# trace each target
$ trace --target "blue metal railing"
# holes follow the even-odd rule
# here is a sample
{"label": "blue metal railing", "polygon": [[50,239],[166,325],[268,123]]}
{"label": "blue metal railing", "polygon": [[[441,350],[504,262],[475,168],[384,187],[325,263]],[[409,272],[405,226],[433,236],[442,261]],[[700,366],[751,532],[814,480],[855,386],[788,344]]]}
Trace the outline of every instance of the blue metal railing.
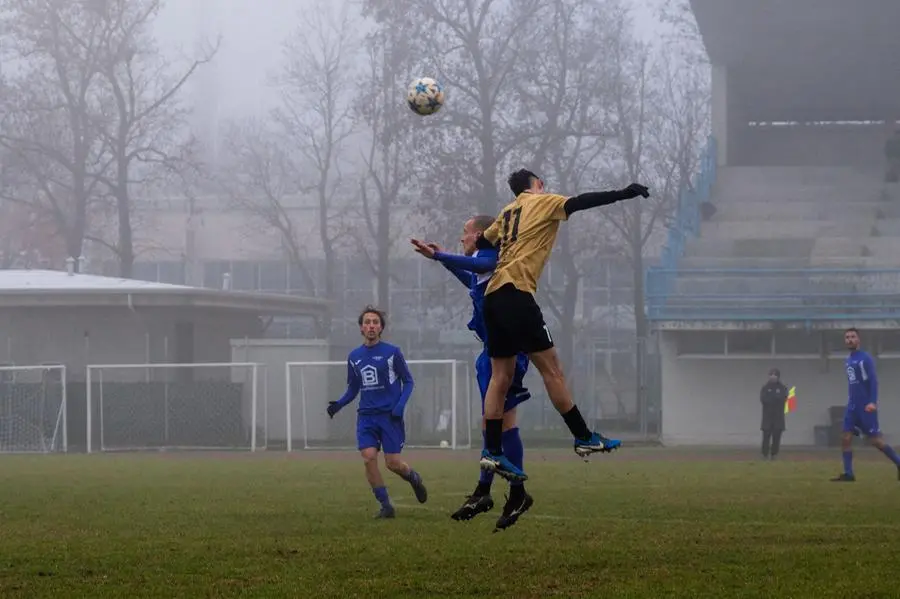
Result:
{"label": "blue metal railing", "polygon": [[648,295],[660,296],[670,292],[675,279],[678,262],[683,255],[687,238],[699,236],[700,226],[700,208],[702,203],[710,200],[712,189],[717,177],[717,140],[711,135],[707,142],[707,146],[702,154],[698,171],[692,180],[692,186],[683,188],[679,196],[674,222],[669,229],[667,241],[662,251],[660,266],[649,268],[645,274],[645,284]]}
{"label": "blue metal railing", "polygon": [[650,320],[691,321],[703,320],[758,321],[889,320],[900,319],[900,269],[660,269],[648,271],[647,313]]}

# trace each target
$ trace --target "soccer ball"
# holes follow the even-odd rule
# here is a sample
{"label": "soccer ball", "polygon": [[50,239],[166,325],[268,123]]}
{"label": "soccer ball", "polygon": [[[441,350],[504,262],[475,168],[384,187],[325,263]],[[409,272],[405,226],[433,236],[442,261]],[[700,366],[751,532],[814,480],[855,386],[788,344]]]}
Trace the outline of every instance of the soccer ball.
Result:
{"label": "soccer ball", "polygon": [[440,443],[440,447],[443,448],[449,448],[450,445],[449,445],[448,441],[444,440],[443,439]]}
{"label": "soccer ball", "polygon": [[416,113],[423,116],[434,114],[440,110],[444,103],[445,98],[442,86],[436,80],[426,77],[421,77],[412,82],[408,89],[407,98],[407,102],[410,108]]}

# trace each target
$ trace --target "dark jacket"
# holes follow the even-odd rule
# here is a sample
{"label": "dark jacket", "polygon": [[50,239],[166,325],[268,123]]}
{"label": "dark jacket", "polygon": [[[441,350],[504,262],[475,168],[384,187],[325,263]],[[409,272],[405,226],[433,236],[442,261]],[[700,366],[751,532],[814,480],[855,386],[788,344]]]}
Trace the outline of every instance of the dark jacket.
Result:
{"label": "dark jacket", "polygon": [[784,412],[785,404],[788,394],[788,388],[780,382],[767,382],[762,388],[760,392],[760,401],[762,405],[762,414],[761,431],[785,431],[785,417]]}

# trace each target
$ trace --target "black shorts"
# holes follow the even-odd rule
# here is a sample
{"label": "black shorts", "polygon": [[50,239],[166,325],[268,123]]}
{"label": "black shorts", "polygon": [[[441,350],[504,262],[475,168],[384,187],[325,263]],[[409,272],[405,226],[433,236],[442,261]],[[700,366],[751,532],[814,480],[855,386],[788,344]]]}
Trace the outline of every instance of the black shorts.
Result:
{"label": "black shorts", "polygon": [[543,351],[553,347],[553,342],[544,321],[542,313],[532,294],[518,290],[511,284],[506,284],[484,297],[483,310],[487,336],[487,352],[491,358],[502,358],[515,356],[520,352],[528,354]]}

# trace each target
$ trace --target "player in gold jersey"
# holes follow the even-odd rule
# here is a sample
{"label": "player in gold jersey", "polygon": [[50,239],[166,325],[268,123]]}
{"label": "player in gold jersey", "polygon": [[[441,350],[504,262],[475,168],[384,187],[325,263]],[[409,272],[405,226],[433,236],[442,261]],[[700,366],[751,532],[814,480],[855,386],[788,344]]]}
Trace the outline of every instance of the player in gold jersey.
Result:
{"label": "player in gold jersey", "polygon": [[[572,197],[546,193],[541,178],[524,168],[511,174],[507,182],[516,199],[506,206],[492,225],[484,231],[479,243],[481,247],[499,245],[499,260],[485,292],[484,316],[487,333],[487,351],[491,360],[492,374],[485,398],[485,448],[482,453],[481,467],[512,481],[525,480],[528,476],[505,457],[501,450],[503,402],[515,372],[516,354],[526,353],[541,375],[550,399],[563,418],[574,437],[574,450],[581,458],[597,452],[608,452],[619,447],[620,441],[607,438],[590,430],[572,399],[564,378],[564,371],[539,307],[534,298],[538,281],[551,253],[560,224],[575,212],[641,196],[650,197],[648,188],[635,182],[623,190],[587,193]],[[513,512],[517,506],[506,506]]]}

